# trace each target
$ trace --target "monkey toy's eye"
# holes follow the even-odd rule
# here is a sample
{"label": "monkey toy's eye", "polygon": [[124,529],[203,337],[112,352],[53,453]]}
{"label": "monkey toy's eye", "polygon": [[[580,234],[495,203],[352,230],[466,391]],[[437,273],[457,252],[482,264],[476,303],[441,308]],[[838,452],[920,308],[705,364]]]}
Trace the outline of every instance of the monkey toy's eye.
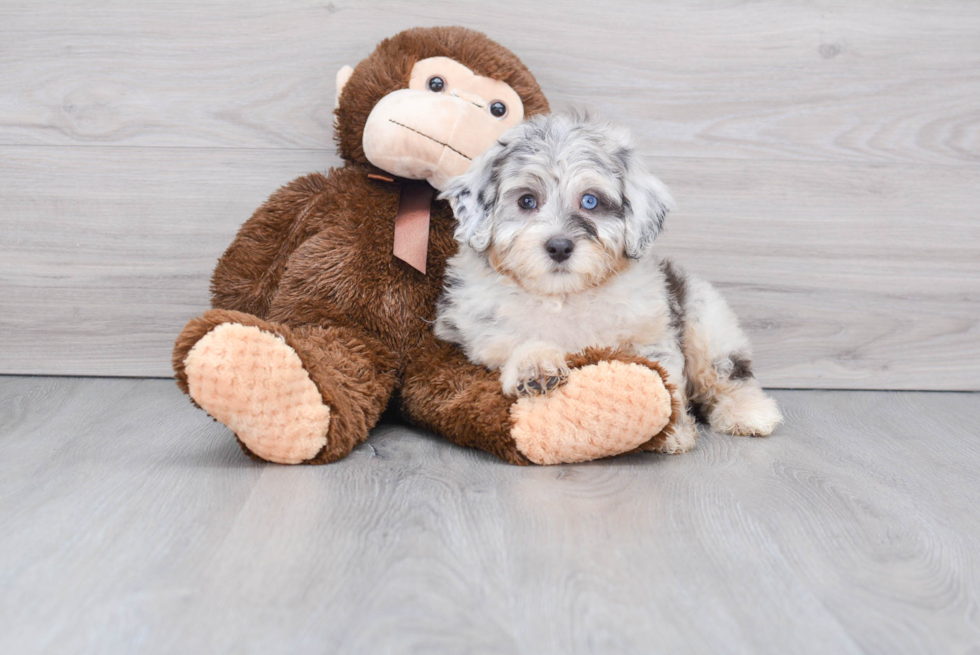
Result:
{"label": "monkey toy's eye", "polygon": [[581,206],[587,210],[591,210],[595,208],[598,204],[598,199],[593,195],[589,194],[585,194],[582,198],[581,202]]}
{"label": "monkey toy's eye", "polygon": [[530,194],[525,194],[519,198],[518,203],[520,208],[526,210],[532,210],[536,208],[537,204],[536,198]]}
{"label": "monkey toy's eye", "polygon": [[495,101],[490,104],[489,109],[490,113],[495,117],[499,118],[504,116],[508,112],[505,104],[499,101]]}
{"label": "monkey toy's eye", "polygon": [[438,76],[434,76],[428,79],[427,86],[430,91],[436,92],[440,92],[444,89],[445,85],[444,79]]}

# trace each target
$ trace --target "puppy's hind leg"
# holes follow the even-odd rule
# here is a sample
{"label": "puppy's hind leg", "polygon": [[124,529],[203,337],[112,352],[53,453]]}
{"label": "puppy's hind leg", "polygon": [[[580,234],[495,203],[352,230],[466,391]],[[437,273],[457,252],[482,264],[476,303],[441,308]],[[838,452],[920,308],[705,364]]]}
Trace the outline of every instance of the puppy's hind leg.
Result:
{"label": "puppy's hind leg", "polygon": [[709,283],[689,275],[684,281],[686,290],[683,343],[690,400],[701,405],[703,414],[713,430],[735,435],[752,436],[768,436],[782,420],[782,416],[774,400],[766,395],[751,371],[750,345],[735,316],[719,293]]}

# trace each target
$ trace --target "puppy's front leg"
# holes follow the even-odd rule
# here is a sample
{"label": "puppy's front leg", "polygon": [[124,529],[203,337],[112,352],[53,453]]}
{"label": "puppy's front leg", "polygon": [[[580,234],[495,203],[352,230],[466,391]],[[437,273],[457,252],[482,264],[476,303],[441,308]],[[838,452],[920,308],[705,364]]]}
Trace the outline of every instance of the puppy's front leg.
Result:
{"label": "puppy's front leg", "polygon": [[530,396],[543,394],[565,383],[569,374],[565,352],[557,346],[541,341],[535,341],[518,346],[509,356],[501,371],[501,378],[504,393],[511,396]]}
{"label": "puppy's front leg", "polygon": [[686,391],[686,381],[684,373],[685,359],[677,340],[671,340],[647,346],[637,347],[637,351],[643,356],[660,364],[667,373],[667,379],[673,386],[672,398],[682,409],[675,424],[668,431],[666,440],[656,449],[673,455],[686,452],[694,447],[697,436],[697,424],[689,410]]}

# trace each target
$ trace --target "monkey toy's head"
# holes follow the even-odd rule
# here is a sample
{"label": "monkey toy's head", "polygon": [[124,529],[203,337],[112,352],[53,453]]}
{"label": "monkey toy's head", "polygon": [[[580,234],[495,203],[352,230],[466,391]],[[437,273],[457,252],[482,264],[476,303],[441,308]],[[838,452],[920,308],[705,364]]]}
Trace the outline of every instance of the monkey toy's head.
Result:
{"label": "monkey toy's head", "polygon": [[531,73],[513,53],[481,34],[458,26],[409,29],[381,42],[373,53],[354,68],[344,67],[337,75],[336,137],[342,158],[351,163],[369,164],[397,177],[427,181],[437,189],[444,190],[449,179],[466,172],[472,161],[494,143],[498,137],[525,118],[548,111],[548,103]]}

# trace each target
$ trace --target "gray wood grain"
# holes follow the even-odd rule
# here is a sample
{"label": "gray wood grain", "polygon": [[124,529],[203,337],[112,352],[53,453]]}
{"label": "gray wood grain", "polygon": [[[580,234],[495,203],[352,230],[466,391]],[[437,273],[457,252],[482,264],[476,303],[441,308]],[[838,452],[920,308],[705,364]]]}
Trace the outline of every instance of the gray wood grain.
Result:
{"label": "gray wood grain", "polygon": [[[758,375],[767,386],[792,387],[970,389],[980,384],[980,224],[973,208],[980,205],[980,170],[961,168],[939,171],[920,166],[897,166],[885,173],[867,164],[832,165],[818,162],[753,163],[733,169],[728,162],[659,157],[649,162],[680,198],[681,209],[670,216],[660,250],[721,287],[755,342]],[[0,362],[3,372],[169,376],[172,340],[186,321],[208,307],[207,287],[211,269],[244,218],[284,179],[337,162],[318,151],[238,149],[0,147],[0,205],[9,217],[0,250],[0,330],[4,335]],[[915,188],[924,180],[938,192],[964,199],[936,208],[937,200]],[[48,194],[35,191],[49,183],[52,165],[68,172]],[[921,229],[922,216],[931,216],[929,230]]]}
{"label": "gray wood grain", "polygon": [[952,0],[880,3],[806,2],[618,2],[597,12],[583,3],[561,10],[508,0],[495,3],[293,2],[271,6],[256,0],[210,4],[154,1],[137,3],[2,3],[0,9],[0,373],[167,376],[171,340],[186,320],[207,306],[207,277],[237,228],[270,192],[296,175],[337,164],[332,143],[333,76],[338,67],[362,59],[379,39],[409,26],[456,23],[482,29],[524,58],[556,106],[586,105],[632,127],[651,166],[670,184],[681,205],[662,240],[662,249],[722,288],[755,340],[759,375],[770,387],[980,389],[980,107],[980,7]]}
{"label": "gray wood grain", "polygon": [[771,439],[755,440],[704,433],[693,453],[677,457],[646,455],[576,466],[520,469],[396,424],[384,424],[346,460],[321,468],[259,465],[242,456],[227,430],[190,406],[170,381],[0,377],[0,636],[0,652],[214,652],[459,653],[968,653],[980,646],[980,524],[976,470],[980,463],[980,394],[884,392],[786,391],[775,393],[788,419]]}
{"label": "gray wood grain", "polygon": [[975,101],[980,82],[980,14],[974,5],[953,0],[904,0],[887,4],[825,0],[817,2],[690,3],[684,0],[611,2],[600,12],[587,3],[569,3],[560,13],[548,5],[506,0],[496,2],[429,0],[421,3],[296,0],[273,6],[259,0],[231,2],[43,3],[7,0],[1,10],[0,144],[325,148],[331,150],[333,81],[336,69],[364,58],[379,40],[413,26],[459,24],[485,31],[521,55],[555,103],[585,103],[637,126],[646,151],[667,156],[754,159],[807,159],[907,163],[976,164],[980,159],[980,114]]}

